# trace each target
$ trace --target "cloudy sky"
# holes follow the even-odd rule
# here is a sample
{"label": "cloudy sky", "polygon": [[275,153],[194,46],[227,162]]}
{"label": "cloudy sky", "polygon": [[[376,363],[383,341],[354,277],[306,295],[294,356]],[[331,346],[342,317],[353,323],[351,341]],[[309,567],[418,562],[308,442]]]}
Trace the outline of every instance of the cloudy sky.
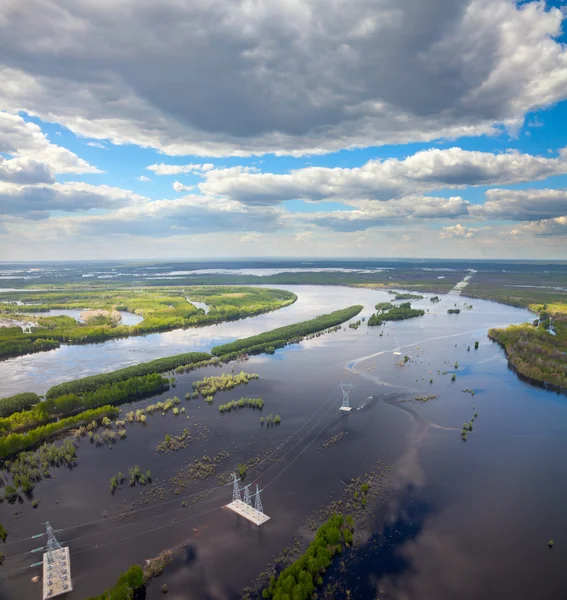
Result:
{"label": "cloudy sky", "polygon": [[5,0],[0,3],[0,243],[2,260],[275,256],[567,258],[567,8],[565,1],[457,0],[115,0]]}

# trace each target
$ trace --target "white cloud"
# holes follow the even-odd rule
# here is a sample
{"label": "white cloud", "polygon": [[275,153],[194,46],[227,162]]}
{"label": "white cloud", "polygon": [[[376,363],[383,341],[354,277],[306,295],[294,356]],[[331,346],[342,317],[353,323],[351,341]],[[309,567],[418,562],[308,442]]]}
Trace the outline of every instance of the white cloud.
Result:
{"label": "white cloud", "polygon": [[240,167],[210,170],[204,174],[205,181],[197,186],[205,194],[230,198],[249,204],[271,204],[291,199],[301,199],[311,201],[336,200],[345,202],[362,199],[387,200],[409,194],[422,193],[443,187],[458,188],[477,185],[508,184],[547,178],[553,175],[567,173],[567,156],[564,151],[558,158],[534,156],[513,151],[497,154],[486,152],[468,151],[455,147],[446,150],[432,149],[421,151],[404,159],[371,160],[361,167],[345,168],[309,167],[292,171],[288,174],[260,173],[255,169]]}
{"label": "white cloud", "polygon": [[138,180],[142,182],[148,182],[152,180],[152,179],[144,175],[140,175],[142,176],[137,177]]}
{"label": "white cloud", "polygon": [[152,171],[157,175],[174,175],[184,173],[204,173],[214,168],[214,165],[210,163],[200,164],[196,164],[176,165],[159,163],[150,165],[145,169]]}
{"label": "white cloud", "polygon": [[32,168],[37,169],[37,165],[43,165],[43,170],[52,174],[87,173],[101,173],[98,169],[68,150],[64,148],[51,143],[35,123],[25,121],[21,116],[0,111],[0,153],[6,153],[18,161],[17,166],[6,166],[9,161],[3,162],[4,168],[12,170],[25,169],[24,165],[36,165]]}
{"label": "white cloud", "polygon": [[103,144],[99,142],[95,142],[89,141],[91,142],[87,142],[87,145],[93,147],[101,149],[107,149],[107,147]]}
{"label": "white cloud", "polygon": [[193,185],[188,186],[183,184],[178,181],[175,181],[172,185],[173,189],[177,192],[188,191],[192,190],[197,186]]}
{"label": "white cloud", "polygon": [[457,225],[444,227],[439,234],[439,238],[442,239],[463,238],[465,239],[474,237],[475,232],[460,224],[455,224]]}
{"label": "white cloud", "polygon": [[491,189],[486,192],[487,201],[483,205],[471,207],[471,214],[475,216],[490,219],[499,219],[519,221],[533,221],[565,216],[567,212],[567,190],[549,189],[531,189],[517,190]]}
{"label": "white cloud", "polygon": [[493,132],[498,124],[517,129],[528,112],[557,102],[567,97],[567,48],[559,42],[563,13],[540,2],[517,3],[510,0],[409,0],[405,2],[354,0],[277,0],[253,3],[210,1],[143,0],[122,5],[85,0],[70,3],[34,2],[32,7],[17,0],[7,0],[0,24],[0,78],[8,84],[0,87],[0,105],[13,112],[25,110],[48,121],[57,122],[86,137],[154,147],[170,155],[239,156],[269,152],[288,154],[323,153],[343,148],[469,136]]}

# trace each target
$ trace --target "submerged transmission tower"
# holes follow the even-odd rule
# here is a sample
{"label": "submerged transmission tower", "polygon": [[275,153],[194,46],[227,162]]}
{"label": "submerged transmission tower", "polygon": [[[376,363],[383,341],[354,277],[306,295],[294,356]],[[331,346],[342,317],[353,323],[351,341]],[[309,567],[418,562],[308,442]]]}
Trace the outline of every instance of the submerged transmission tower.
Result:
{"label": "submerged transmission tower", "polygon": [[338,387],[341,389],[343,396],[342,405],[340,409],[342,411],[349,412],[353,409],[350,405],[349,395],[356,387],[351,383],[344,384],[346,383],[341,382]]}
{"label": "submerged transmission tower", "polygon": [[[250,493],[250,484],[242,488],[239,487],[237,475],[232,473],[233,483],[233,488],[232,501],[226,507],[258,526],[260,526],[271,518],[263,512],[262,503],[260,497],[260,491],[256,483],[256,492],[253,494]],[[254,505],[252,505],[252,496],[254,496]]]}
{"label": "submerged transmission tower", "polygon": [[62,547],[55,535],[54,531],[49,522],[46,522],[47,538],[46,551],[43,556],[43,600],[47,600],[54,597],[72,591],[69,551],[68,547]]}

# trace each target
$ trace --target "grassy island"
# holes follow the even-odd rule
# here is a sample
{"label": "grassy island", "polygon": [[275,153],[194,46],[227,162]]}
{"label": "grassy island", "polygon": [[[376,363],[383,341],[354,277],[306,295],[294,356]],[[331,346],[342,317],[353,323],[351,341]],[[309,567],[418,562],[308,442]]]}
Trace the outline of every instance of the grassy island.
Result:
{"label": "grassy island", "polygon": [[[145,289],[107,289],[87,291],[81,291],[67,285],[64,291],[25,291],[5,294],[6,300],[0,304],[0,317],[12,323],[28,324],[29,330],[25,333],[20,326],[0,327],[0,359],[58,348],[60,343],[75,344],[101,342],[111,339],[205,325],[239,319],[278,309],[293,303],[298,298],[294,293],[276,289],[229,286]],[[83,323],[69,316],[48,316],[51,309],[86,309],[91,309],[83,312]],[[120,310],[138,314],[143,319],[139,324],[129,326],[120,324]],[[208,305],[208,312],[192,304],[191,300]]]}
{"label": "grassy island", "polygon": [[405,302],[397,306],[390,308],[383,308],[369,318],[368,322],[368,326],[379,326],[388,321],[394,321],[405,320],[417,317],[422,317],[425,313],[425,311],[420,309],[411,309],[411,302]]}

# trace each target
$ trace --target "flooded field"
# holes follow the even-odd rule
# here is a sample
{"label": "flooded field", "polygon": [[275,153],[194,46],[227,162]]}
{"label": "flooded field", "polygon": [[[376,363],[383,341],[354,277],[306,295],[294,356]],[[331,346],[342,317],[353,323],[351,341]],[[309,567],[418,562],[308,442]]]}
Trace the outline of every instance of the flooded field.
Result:
{"label": "flooded field", "polygon": [[[27,567],[42,555],[29,553],[46,539],[31,539],[49,519],[60,540],[70,545],[74,590],[66,598],[78,600],[100,592],[115,581],[118,573],[171,547],[184,548],[162,575],[148,585],[147,599],[161,598],[164,583],[175,600],[236,600],[272,558],[290,546],[305,520],[343,494],[346,483],[382,462],[389,470],[380,502],[367,508],[370,525],[365,543],[354,550],[345,573],[335,564],[328,577],[341,580],[354,598],[445,599],[564,598],[567,592],[567,522],[563,516],[567,492],[567,398],[523,383],[509,370],[502,350],[485,337],[489,327],[532,320],[530,312],[476,299],[471,310],[463,308],[468,299],[450,294],[434,305],[428,297],[412,304],[429,312],[421,318],[374,327],[348,328],[233,366],[259,375],[259,379],[229,391],[217,393],[212,404],[184,398],[193,381],[212,374],[231,373],[232,365],[177,376],[177,386],[160,398],[178,396],[186,414],[155,413],[142,423],[128,424],[126,440],[98,447],[83,438],[78,447],[78,467],[52,470],[53,477],[37,484],[32,496],[40,505],[32,509],[31,498],[18,504],[1,503],[0,520],[9,532],[0,574],[0,597],[8,600],[41,598],[40,584],[31,581],[40,569]],[[360,316],[368,319],[376,303],[392,299],[386,292],[341,287],[279,286],[298,294],[298,302],[280,311],[217,326],[117,340],[90,346],[65,346],[51,352],[21,357],[0,363],[4,395],[26,390],[41,392],[58,382],[176,353],[199,350],[356,303],[366,306]],[[261,488],[264,511],[272,518],[259,530],[223,507],[232,499],[227,477],[241,463],[252,461],[245,482]],[[130,487],[126,483],[110,494],[109,477],[134,465],[152,472],[151,485]],[[263,412],[247,408],[221,415],[218,405],[243,396],[264,398]],[[188,427],[193,441],[184,449],[168,453],[155,452],[165,435],[179,435]],[[341,413],[340,381],[354,383],[351,413]],[[282,424],[268,428],[259,421],[269,413],[280,415]],[[197,463],[208,464],[213,463],[208,478],[196,480]],[[478,413],[466,442],[461,441],[461,427]],[[155,398],[121,407],[123,413],[156,402]],[[459,315],[446,314],[456,303],[462,309]]]}

